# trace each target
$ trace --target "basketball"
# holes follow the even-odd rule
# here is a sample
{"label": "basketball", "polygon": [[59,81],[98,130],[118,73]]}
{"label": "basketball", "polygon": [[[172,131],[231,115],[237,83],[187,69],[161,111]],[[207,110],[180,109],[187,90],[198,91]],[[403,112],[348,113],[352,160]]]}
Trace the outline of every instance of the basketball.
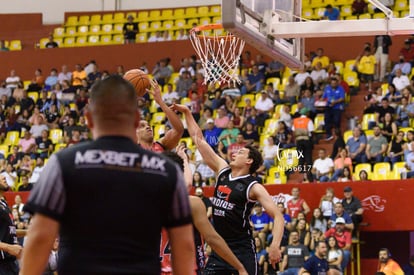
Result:
{"label": "basketball", "polygon": [[141,97],[145,95],[147,91],[147,89],[151,89],[151,85],[150,80],[147,74],[141,70],[137,69],[133,69],[128,71],[124,74],[124,79],[128,80],[133,86],[136,92],[137,96]]}

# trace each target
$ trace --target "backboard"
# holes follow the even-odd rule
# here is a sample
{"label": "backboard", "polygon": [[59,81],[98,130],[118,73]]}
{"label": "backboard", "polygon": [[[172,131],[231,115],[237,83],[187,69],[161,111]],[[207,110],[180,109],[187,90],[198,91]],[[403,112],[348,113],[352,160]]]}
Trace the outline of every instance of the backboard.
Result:
{"label": "backboard", "polygon": [[301,12],[301,0],[222,0],[222,24],[225,29],[237,36],[242,38],[247,43],[254,47],[263,53],[293,69],[299,68],[302,64],[304,53],[304,39],[300,37],[275,37],[270,35],[272,24],[267,23],[276,20],[283,22],[295,22],[300,20]]}

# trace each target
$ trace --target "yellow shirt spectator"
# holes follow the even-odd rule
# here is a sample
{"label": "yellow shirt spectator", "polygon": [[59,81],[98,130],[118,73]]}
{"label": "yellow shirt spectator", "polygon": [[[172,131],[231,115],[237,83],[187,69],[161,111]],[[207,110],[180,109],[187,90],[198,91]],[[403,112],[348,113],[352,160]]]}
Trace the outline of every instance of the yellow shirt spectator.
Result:
{"label": "yellow shirt spectator", "polygon": [[375,68],[376,60],[374,55],[366,55],[362,56],[359,62],[357,67],[359,72],[360,73],[369,75],[373,75],[375,72]]}
{"label": "yellow shirt spectator", "polygon": [[75,64],[75,71],[72,72],[72,85],[75,86],[81,86],[82,84],[82,80],[87,78],[87,76],[86,71],[82,69],[81,65],[77,64],[76,66]]}
{"label": "yellow shirt spectator", "polygon": [[328,66],[330,62],[330,61],[329,57],[325,56],[317,56],[313,58],[312,63],[312,67],[315,67],[318,62],[320,62],[322,66],[322,68],[324,68],[328,67]]}

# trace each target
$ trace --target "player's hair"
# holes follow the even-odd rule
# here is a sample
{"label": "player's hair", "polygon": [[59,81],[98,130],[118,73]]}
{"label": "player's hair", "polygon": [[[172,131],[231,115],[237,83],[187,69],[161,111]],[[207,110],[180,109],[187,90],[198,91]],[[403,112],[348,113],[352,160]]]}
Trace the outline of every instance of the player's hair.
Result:
{"label": "player's hair", "polygon": [[249,151],[248,157],[253,160],[253,161],[249,169],[249,173],[251,174],[255,173],[257,169],[261,166],[263,162],[263,158],[260,152],[254,147],[250,145],[246,145],[245,148],[247,148]]}
{"label": "player's hair", "polygon": [[184,161],[177,153],[170,151],[165,151],[161,154],[167,157],[180,167],[181,170],[184,171]]}

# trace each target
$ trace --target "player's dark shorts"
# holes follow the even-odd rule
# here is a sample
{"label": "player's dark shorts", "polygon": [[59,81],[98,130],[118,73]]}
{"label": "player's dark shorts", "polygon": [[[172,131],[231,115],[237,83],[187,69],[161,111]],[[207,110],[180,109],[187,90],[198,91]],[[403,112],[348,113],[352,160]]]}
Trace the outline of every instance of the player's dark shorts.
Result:
{"label": "player's dark shorts", "polygon": [[3,275],[17,275],[19,272],[18,266],[16,262],[17,261],[1,261],[0,259],[0,274]]}
{"label": "player's dark shorts", "polygon": [[373,81],[374,79],[374,75],[372,74],[365,74],[361,73],[360,76],[360,78],[364,81]]}
{"label": "player's dark shorts", "polygon": [[[237,245],[237,244],[232,245],[230,243],[229,246],[235,255],[243,265],[249,275],[257,275],[257,265],[255,252],[253,246],[250,244],[245,245],[241,244]],[[212,253],[208,259],[206,267],[203,273],[205,275],[225,275],[238,274],[237,270],[236,270],[230,265],[218,256],[216,253],[212,252]]]}

